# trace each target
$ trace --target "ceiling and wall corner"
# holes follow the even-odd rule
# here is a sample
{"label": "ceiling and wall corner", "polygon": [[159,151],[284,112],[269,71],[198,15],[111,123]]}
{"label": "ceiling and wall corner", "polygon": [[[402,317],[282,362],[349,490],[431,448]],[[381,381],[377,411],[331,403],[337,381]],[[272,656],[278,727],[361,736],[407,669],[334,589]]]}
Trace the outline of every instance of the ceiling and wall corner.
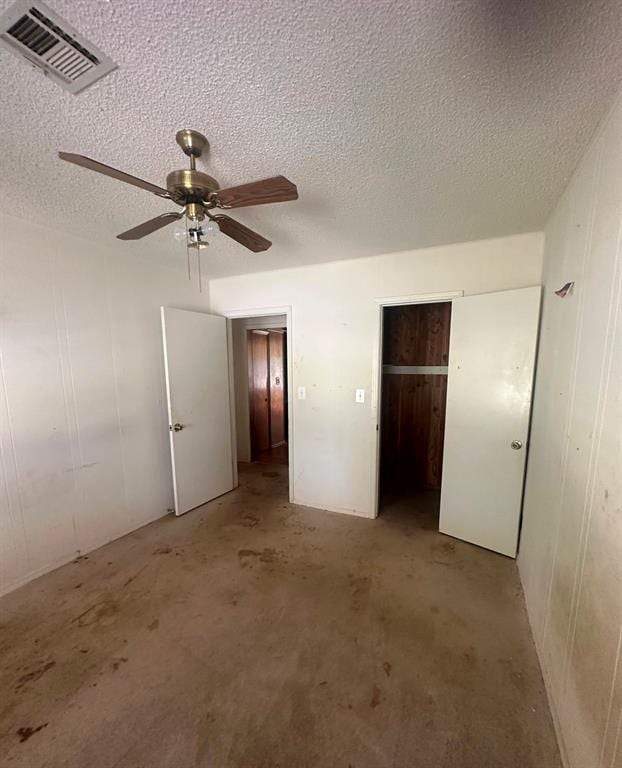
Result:
{"label": "ceiling and wall corner", "polygon": [[[163,200],[57,160],[58,150],[79,152],[161,185],[170,170],[186,165],[173,137],[178,129],[191,126],[207,134],[213,149],[201,166],[226,186],[281,173],[299,185],[300,201],[240,211],[241,220],[275,242],[272,250],[255,256],[224,237],[216,241],[205,258],[210,276],[219,276],[358,257],[541,229],[615,89],[622,73],[622,18],[617,0],[580,3],[488,0],[479,3],[335,2],[275,0],[228,3],[170,0],[139,0],[131,3],[49,0],[55,10],[119,64],[119,69],[74,97],[6,51],[0,49],[0,132],[3,148],[0,208],[25,219],[106,241],[129,259],[140,253],[183,270],[185,255],[166,229],[137,243],[119,243],[115,235],[170,208]],[[11,4],[0,0],[0,12]]]}

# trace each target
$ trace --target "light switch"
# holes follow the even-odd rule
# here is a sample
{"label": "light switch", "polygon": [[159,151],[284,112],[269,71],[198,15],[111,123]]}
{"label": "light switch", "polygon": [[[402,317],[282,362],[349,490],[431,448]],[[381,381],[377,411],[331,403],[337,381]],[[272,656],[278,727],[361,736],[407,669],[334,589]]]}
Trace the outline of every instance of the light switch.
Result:
{"label": "light switch", "polygon": [[302,386],[299,386],[297,390],[297,395],[299,400],[305,400],[306,398],[306,387]]}
{"label": "light switch", "polygon": [[355,401],[358,403],[364,403],[365,399],[365,390],[363,389],[357,389],[356,392]]}

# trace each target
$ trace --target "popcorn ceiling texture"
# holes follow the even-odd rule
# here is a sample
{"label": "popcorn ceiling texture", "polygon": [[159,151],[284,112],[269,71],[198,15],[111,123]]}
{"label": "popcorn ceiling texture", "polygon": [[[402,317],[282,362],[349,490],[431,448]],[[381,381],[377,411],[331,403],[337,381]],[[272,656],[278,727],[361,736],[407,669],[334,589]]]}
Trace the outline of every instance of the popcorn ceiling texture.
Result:
{"label": "popcorn ceiling texture", "polygon": [[622,14],[618,0],[591,2],[393,2],[338,0],[331,2],[246,2],[49,0],[50,5],[119,64],[118,70],[79,96],[69,95],[5,50],[0,51],[0,135],[3,143],[0,206],[17,216],[114,243],[130,257],[141,255],[183,268],[185,256],[166,229],[137,244],[114,241],[114,235],[171,207],[164,200],[57,160],[57,150],[79,152],[162,185],[167,172],[186,163],[173,138],[179,127],[197,128],[211,139],[211,154],[199,164],[227,186],[283,172],[299,185],[300,202],[240,211],[237,217],[275,242],[270,252],[255,255],[222,236],[206,256],[210,277],[363,256],[541,229],[622,77]]}

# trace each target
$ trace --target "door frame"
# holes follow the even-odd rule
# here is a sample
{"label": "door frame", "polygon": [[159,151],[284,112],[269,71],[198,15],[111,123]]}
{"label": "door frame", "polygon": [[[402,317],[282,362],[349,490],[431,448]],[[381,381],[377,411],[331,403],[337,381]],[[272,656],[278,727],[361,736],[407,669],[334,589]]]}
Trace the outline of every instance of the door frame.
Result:
{"label": "door frame", "polygon": [[373,502],[373,517],[377,519],[379,512],[380,444],[381,442],[382,386],[383,320],[383,311],[385,307],[412,305],[430,303],[452,302],[453,300],[464,296],[464,289],[445,292],[417,294],[411,295],[376,298],[374,301],[377,307],[376,327],[372,361],[372,390],[371,394],[372,414],[372,425],[375,435],[372,443],[373,449],[371,481],[372,485],[371,490]]}
{"label": "door frame", "polygon": [[290,504],[294,502],[294,453],[293,384],[293,345],[292,322],[292,309],[291,304],[279,307],[248,308],[226,311],[222,313],[227,322],[227,340],[230,389],[230,407],[232,415],[231,430],[233,451],[232,455],[234,486],[238,486],[236,421],[235,396],[235,388],[233,366],[233,349],[232,320],[277,315],[284,315],[286,319],[287,349],[287,394],[288,416],[288,492]]}

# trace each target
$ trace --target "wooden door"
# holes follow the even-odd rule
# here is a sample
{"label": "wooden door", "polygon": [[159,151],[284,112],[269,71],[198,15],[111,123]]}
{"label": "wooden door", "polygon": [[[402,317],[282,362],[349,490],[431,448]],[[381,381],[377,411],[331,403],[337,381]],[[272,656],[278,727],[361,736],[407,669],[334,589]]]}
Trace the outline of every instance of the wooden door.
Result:
{"label": "wooden door", "polygon": [[254,330],[248,332],[250,418],[251,440],[251,461],[255,458],[257,453],[270,448],[270,415],[269,392],[269,336],[268,331]]}
{"label": "wooden door", "polygon": [[270,375],[269,390],[271,447],[276,448],[285,442],[285,400],[284,375],[284,333],[280,331],[269,331],[269,363]]}

